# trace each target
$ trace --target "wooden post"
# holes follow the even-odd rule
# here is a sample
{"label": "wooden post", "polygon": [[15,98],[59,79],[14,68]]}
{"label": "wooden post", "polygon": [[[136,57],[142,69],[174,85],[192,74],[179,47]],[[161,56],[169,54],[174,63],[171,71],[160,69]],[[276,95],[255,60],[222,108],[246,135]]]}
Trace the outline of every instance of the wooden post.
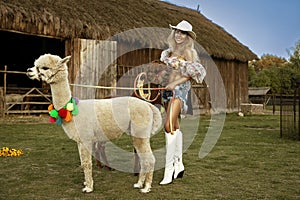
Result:
{"label": "wooden post", "polygon": [[298,105],[298,140],[300,140],[300,89],[298,86],[297,91]]}
{"label": "wooden post", "polygon": [[4,115],[4,100],[3,89],[4,88],[0,87],[0,117],[2,117],[3,119]]}
{"label": "wooden post", "polygon": [[5,65],[4,68],[4,97],[6,95],[6,91],[7,77],[7,65]]}
{"label": "wooden post", "polygon": [[282,126],[283,120],[283,115],[282,117],[283,113],[283,107],[282,109],[283,105],[282,92],[280,94],[280,138],[282,138],[283,134],[283,129],[282,131],[283,128],[283,124]]}
{"label": "wooden post", "polygon": [[6,101],[7,85],[7,65],[5,65],[4,68],[4,79],[3,94],[3,118],[5,115],[6,105]]}
{"label": "wooden post", "polygon": [[275,105],[276,107],[275,100],[276,102],[276,98],[275,94],[272,94],[273,106],[273,115],[275,115],[276,109],[276,108]]}

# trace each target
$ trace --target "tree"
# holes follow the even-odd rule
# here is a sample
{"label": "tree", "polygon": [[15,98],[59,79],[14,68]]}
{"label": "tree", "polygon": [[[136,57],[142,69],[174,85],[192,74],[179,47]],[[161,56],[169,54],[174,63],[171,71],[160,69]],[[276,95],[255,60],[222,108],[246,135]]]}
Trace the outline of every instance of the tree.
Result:
{"label": "tree", "polygon": [[249,71],[249,87],[270,87],[273,93],[293,94],[296,83],[300,83],[300,41],[296,46],[292,55],[290,53],[290,58],[288,62],[285,58],[281,58],[273,55],[267,54],[262,56],[260,60],[254,61],[249,62],[249,67],[248,65]]}
{"label": "tree", "polygon": [[281,67],[287,62],[285,58],[281,58],[273,55],[267,54],[266,54],[262,56],[261,59],[256,61],[256,60],[250,62],[251,66],[252,64],[256,72],[258,72],[262,70],[267,69],[271,67]]}
{"label": "tree", "polygon": [[249,68],[248,66],[249,72],[249,86],[252,87],[271,87],[273,93],[279,93],[281,90],[281,80],[289,78],[285,74],[283,78],[280,70],[286,66],[286,59],[277,57],[273,55],[271,55],[267,54],[262,56],[260,60],[254,61],[249,62]]}
{"label": "tree", "polygon": [[292,67],[296,70],[300,71],[300,41],[298,41],[298,44],[297,42],[296,47],[290,49],[293,50],[293,54],[292,52],[291,54],[289,50],[288,53],[290,57],[289,59],[291,67]]}

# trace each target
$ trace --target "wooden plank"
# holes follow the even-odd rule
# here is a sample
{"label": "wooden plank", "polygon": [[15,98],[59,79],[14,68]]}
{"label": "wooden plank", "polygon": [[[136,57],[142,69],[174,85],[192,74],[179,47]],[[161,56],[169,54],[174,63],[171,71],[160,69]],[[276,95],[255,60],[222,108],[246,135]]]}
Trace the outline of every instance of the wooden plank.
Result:
{"label": "wooden plank", "polygon": [[48,94],[40,96],[42,95],[38,94],[29,94],[25,96],[28,97],[52,97],[52,95]]}
{"label": "wooden plank", "polygon": [[7,111],[6,114],[25,114],[36,113],[34,114],[43,113],[49,113],[49,111],[47,110],[10,110],[12,111]]}
{"label": "wooden plank", "polygon": [[26,72],[14,71],[12,71],[0,70],[0,73],[5,73],[18,74],[26,74]]}
{"label": "wooden plank", "polygon": [[33,104],[35,105],[44,104],[42,105],[47,104],[51,104],[51,102],[6,102],[6,105],[21,105],[28,104],[33,105]]}

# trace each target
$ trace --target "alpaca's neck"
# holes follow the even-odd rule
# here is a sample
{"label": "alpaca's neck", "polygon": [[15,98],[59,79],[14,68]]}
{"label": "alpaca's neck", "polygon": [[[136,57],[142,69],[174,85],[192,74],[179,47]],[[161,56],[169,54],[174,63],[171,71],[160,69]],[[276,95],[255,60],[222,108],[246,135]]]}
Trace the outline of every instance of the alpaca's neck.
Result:
{"label": "alpaca's neck", "polygon": [[55,109],[59,110],[60,109],[68,103],[68,102],[71,98],[71,93],[68,80],[67,79],[57,83],[51,84],[51,88],[53,104]]}

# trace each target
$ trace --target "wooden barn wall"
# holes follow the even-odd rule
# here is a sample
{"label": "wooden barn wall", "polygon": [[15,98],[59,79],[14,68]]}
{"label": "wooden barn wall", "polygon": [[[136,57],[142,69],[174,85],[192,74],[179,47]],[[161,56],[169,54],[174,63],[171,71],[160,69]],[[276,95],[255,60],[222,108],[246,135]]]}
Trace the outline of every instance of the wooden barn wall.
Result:
{"label": "wooden barn wall", "polygon": [[[105,41],[82,39],[74,39],[66,41],[66,55],[72,55],[69,65],[69,79],[70,83],[83,85],[94,86],[103,86],[116,87],[116,65],[117,47],[116,42],[110,41]],[[73,95],[81,99],[85,99],[104,98],[108,96],[115,96],[116,90],[114,89],[101,89],[85,87],[81,87],[71,86],[72,91]]]}
{"label": "wooden barn wall", "polygon": [[[160,56],[162,50],[156,49],[141,49],[128,52],[122,44],[108,43],[104,46],[99,44],[99,41],[93,40],[88,40],[74,39],[66,41],[66,55],[73,55],[69,64],[69,75],[70,83],[74,83],[90,85],[115,86],[128,87],[133,87],[134,80],[138,73],[143,71],[142,66],[155,60],[159,60]],[[209,85],[209,90],[205,83],[201,85],[197,84],[193,84],[193,94],[192,99],[193,108],[202,109],[202,113],[209,113],[210,106],[209,102],[218,97],[218,88],[221,82],[223,82],[226,90],[227,106],[227,112],[235,112],[240,110],[240,104],[248,101],[248,64],[234,60],[230,61],[222,59],[214,59],[214,62],[217,66],[221,74],[222,80],[214,78],[213,74],[208,75],[212,78],[213,84]],[[97,98],[103,98],[109,96],[125,96],[132,95],[133,90],[117,90],[91,89],[71,87],[73,91],[83,98],[90,98],[94,96]],[[108,67],[102,67],[108,62],[113,63]],[[83,81],[75,82],[79,75]],[[204,66],[207,62],[202,59]],[[214,73],[207,69],[208,73]],[[89,75],[88,79],[84,76]]]}
{"label": "wooden barn wall", "polygon": [[[118,86],[128,87],[132,87],[136,77],[140,72],[147,71],[148,63],[159,60],[162,50],[160,49],[141,49],[129,52],[123,55],[122,52],[126,52],[126,47],[121,44],[118,44],[118,58],[117,62]],[[209,113],[209,94],[205,85],[206,84],[196,84],[194,81],[191,96],[191,106],[195,113]],[[131,95],[133,91],[126,91],[118,90],[117,92],[118,96]]]}
{"label": "wooden barn wall", "polygon": [[217,59],[214,59],[215,64],[217,65],[220,71],[226,91],[227,103],[227,112],[233,112],[240,111],[240,104],[243,103],[248,102],[248,63],[244,62],[234,61],[229,61]]}
{"label": "wooden barn wall", "polygon": [[[151,62],[155,60],[159,60],[160,59],[160,55],[162,50],[156,49],[139,49],[131,51],[128,51],[128,44],[126,44],[118,43],[118,47],[117,70],[117,85],[123,87],[133,87],[134,85],[134,81],[137,75],[143,71],[144,71],[144,67]],[[133,91],[131,90],[117,90],[117,95],[120,96],[125,96],[132,95]]]}

